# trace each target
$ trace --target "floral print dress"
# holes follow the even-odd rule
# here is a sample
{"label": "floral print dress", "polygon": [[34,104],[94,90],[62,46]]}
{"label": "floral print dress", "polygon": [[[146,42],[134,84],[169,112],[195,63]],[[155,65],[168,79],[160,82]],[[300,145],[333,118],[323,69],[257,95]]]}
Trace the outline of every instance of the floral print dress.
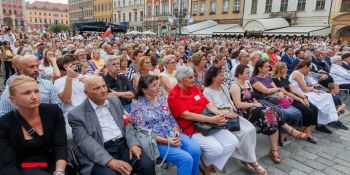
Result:
{"label": "floral print dress", "polygon": [[[284,124],[281,120],[277,113],[270,107],[252,107],[250,108],[244,109],[240,109],[239,108],[238,113],[245,118],[255,125],[256,128],[258,133],[261,133],[265,135],[270,135],[276,132],[279,128],[281,126]],[[241,92],[240,90],[241,101],[244,102],[250,103],[254,103],[254,94],[252,89],[250,85],[249,84],[249,88],[243,88],[237,83],[236,83],[240,88]]]}

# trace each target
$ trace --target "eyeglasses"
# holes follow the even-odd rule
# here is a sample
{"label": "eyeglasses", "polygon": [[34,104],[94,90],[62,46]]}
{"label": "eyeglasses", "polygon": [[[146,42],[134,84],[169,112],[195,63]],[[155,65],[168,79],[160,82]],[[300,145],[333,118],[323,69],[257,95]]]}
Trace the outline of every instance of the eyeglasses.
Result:
{"label": "eyeglasses", "polygon": [[151,64],[153,62],[147,61],[149,62],[145,62],[144,64]]}

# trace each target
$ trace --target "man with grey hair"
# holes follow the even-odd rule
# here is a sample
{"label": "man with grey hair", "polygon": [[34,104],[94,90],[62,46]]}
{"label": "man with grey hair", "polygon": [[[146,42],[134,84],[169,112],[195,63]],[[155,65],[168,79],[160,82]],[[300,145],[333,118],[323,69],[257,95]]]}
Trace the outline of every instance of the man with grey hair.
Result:
{"label": "man with grey hair", "polygon": [[106,65],[107,71],[107,75],[103,77],[109,90],[109,95],[119,97],[120,100],[124,108],[127,112],[130,112],[131,108],[131,104],[132,100],[135,96],[133,87],[130,81],[126,77],[122,75],[118,75],[120,71],[120,60],[116,56],[107,60]]}
{"label": "man with grey hair", "polygon": [[[249,53],[245,50],[241,50],[238,57],[239,63],[240,64],[247,65],[248,65],[249,61],[250,63]],[[236,68],[238,65],[238,64],[236,65],[233,67],[232,66],[231,73],[233,77],[235,74]]]}

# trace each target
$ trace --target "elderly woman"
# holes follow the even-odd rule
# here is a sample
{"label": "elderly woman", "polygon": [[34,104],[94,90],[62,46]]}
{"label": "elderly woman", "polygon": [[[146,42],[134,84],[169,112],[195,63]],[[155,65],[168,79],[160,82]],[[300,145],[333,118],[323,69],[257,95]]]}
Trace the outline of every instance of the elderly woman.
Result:
{"label": "elderly woman", "polygon": [[163,95],[163,96],[167,97],[168,96],[168,92],[177,84],[177,81],[175,77],[176,63],[175,59],[176,59],[174,55],[168,55],[163,58],[163,64],[165,68],[165,70],[160,74],[161,80],[160,78],[161,84],[161,91]]}
{"label": "elderly woman", "polygon": [[[301,111],[303,118],[303,132],[308,135],[307,141],[308,141],[315,144],[318,143],[312,138],[311,134],[312,134],[311,130],[312,128],[311,126],[317,125],[317,117],[318,111],[317,107],[308,101],[306,96],[301,93],[298,89],[291,84],[287,78],[286,79],[288,69],[286,63],[282,62],[279,62],[275,64],[275,67],[272,75],[272,79],[276,86],[281,88],[281,91],[285,94],[286,94],[293,99],[293,103],[291,105]],[[285,139],[281,138],[282,142]]]}
{"label": "elderly woman", "polygon": [[158,144],[158,149],[160,153],[160,159],[165,156],[168,149],[168,141],[171,145],[166,160],[177,166],[177,174],[182,175],[199,175],[200,148],[198,144],[193,141],[187,136],[180,132],[180,128],[178,126],[169,109],[166,97],[160,96],[159,79],[157,76],[150,75],[146,75],[140,78],[136,96],[137,99],[131,104],[131,117],[135,125],[139,128],[151,130],[155,135],[155,139]]}
{"label": "elderly woman", "polygon": [[175,75],[178,83],[169,93],[168,98],[169,107],[179,126],[186,135],[191,136],[191,139],[197,143],[201,147],[203,154],[201,167],[205,174],[210,174],[209,166],[212,171],[215,171],[215,167],[222,170],[228,160],[233,153],[239,142],[236,136],[231,133],[230,131],[223,129],[212,130],[205,136],[196,129],[193,122],[200,122],[209,123],[221,126],[226,124],[226,119],[224,114],[211,103],[207,99],[201,92],[201,90],[195,85],[193,68],[187,66],[183,66],[178,69]]}
{"label": "elderly woman", "polygon": [[258,165],[255,153],[256,143],[256,134],[255,127],[246,119],[240,116],[235,113],[236,109],[230,97],[228,89],[223,85],[224,79],[224,74],[223,69],[215,66],[212,66],[207,72],[205,79],[205,84],[206,88],[204,89],[203,93],[208,100],[212,103],[222,112],[226,115],[230,115],[235,117],[239,117],[240,123],[240,131],[236,131],[232,133],[239,139],[239,144],[232,156],[236,158],[241,160],[242,165],[247,168],[256,172],[260,175],[266,175],[267,171],[259,164]]}
{"label": "elderly woman", "polygon": [[341,57],[342,56],[336,55],[331,58],[331,63],[332,63],[329,74],[331,75],[334,81],[334,83],[338,84],[340,89],[346,89],[350,90],[350,74],[349,70],[345,69],[342,65],[343,61]]}
{"label": "elderly woman", "polygon": [[47,104],[40,104],[40,94],[37,82],[33,78],[22,75],[17,77],[9,84],[10,99],[13,104],[17,106],[17,110],[11,111],[0,118],[0,151],[0,169],[3,174],[47,175],[52,174],[57,175],[64,174],[68,155],[67,148],[67,142],[64,118],[61,110],[57,105]]}
{"label": "elderly woman", "polygon": [[204,53],[198,52],[197,52],[190,59],[193,64],[194,77],[195,81],[195,85],[199,87],[202,92],[204,89],[204,80],[206,72],[207,59],[206,58]]}
{"label": "elderly woman", "polygon": [[321,126],[317,126],[316,129],[322,132],[331,133],[333,132],[324,126],[325,125],[334,121],[338,121],[338,116],[336,110],[331,94],[323,92],[324,91],[319,90],[313,86],[307,86],[306,82],[305,81],[305,76],[308,75],[312,66],[311,61],[305,60],[304,60],[300,62],[295,71],[293,71],[289,78],[289,82],[300,91],[301,91],[301,93],[307,97],[308,101],[309,101],[314,104],[318,104],[316,106],[318,109],[318,119],[317,123]]}
{"label": "elderly woman", "polygon": [[258,100],[265,105],[272,107],[279,113],[283,120],[290,124],[297,126],[302,126],[302,113],[296,108],[292,106],[287,107],[283,108],[275,102],[281,98],[285,98],[285,94],[281,91],[281,88],[277,87],[269,76],[268,74],[270,70],[270,66],[268,62],[262,60],[258,60],[255,65],[253,73],[250,79],[250,83],[254,90],[255,95]]}
{"label": "elderly woman", "polygon": [[294,129],[287,124],[274,112],[273,116],[269,115],[269,110],[271,113],[271,107],[263,106],[260,102],[256,100],[255,95],[253,92],[253,89],[248,81],[250,75],[248,66],[241,64],[237,66],[235,74],[236,82],[231,86],[230,91],[231,96],[233,99],[233,101],[237,107],[240,114],[254,124],[258,131],[265,135],[268,135],[271,147],[270,152],[271,159],[276,163],[280,163],[280,158],[279,158],[277,142],[278,142],[278,129],[282,128],[287,131],[291,135],[299,139],[303,139],[307,136],[305,134]]}
{"label": "elderly woman", "polygon": [[57,60],[54,54],[54,52],[48,49],[44,49],[43,54],[43,60],[41,60],[41,62],[39,66],[40,78],[49,80],[53,80],[53,81],[61,77],[60,73],[59,68],[58,68],[56,60]]}

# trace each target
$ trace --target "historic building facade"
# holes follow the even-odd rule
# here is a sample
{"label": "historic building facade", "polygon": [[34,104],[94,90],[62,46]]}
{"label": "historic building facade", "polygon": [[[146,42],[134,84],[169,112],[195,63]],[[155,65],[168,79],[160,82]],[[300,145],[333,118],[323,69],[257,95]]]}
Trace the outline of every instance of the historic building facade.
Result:
{"label": "historic building facade", "polygon": [[94,21],[93,10],[93,0],[70,0],[68,1],[69,5],[69,21],[70,25],[80,22],[90,22]]}
{"label": "historic building facade", "polygon": [[112,23],[113,19],[113,0],[94,0],[93,3],[93,11],[94,21],[102,21]]}
{"label": "historic building facade", "polygon": [[1,7],[0,24],[3,25],[7,25],[11,27],[15,30],[24,30],[25,28],[24,12],[25,10],[25,1],[23,0],[2,0],[0,3],[1,3]]}
{"label": "historic building facade", "polygon": [[251,20],[271,18],[278,18],[280,17],[286,19],[290,24],[295,25],[295,24],[312,26],[329,25],[329,18],[331,11],[332,0],[245,0],[244,10],[243,25]]}
{"label": "historic building facade", "polygon": [[193,0],[192,3],[192,14],[194,22],[194,23],[201,22],[207,20],[214,20],[220,24],[237,24],[241,23],[243,15],[244,0],[219,0],[215,1],[211,0]]}
{"label": "historic building facade", "polygon": [[38,30],[47,29],[50,25],[57,24],[62,24],[68,26],[69,26],[69,11],[68,4],[56,3],[47,2],[41,1],[36,1],[31,4],[27,4],[26,9],[25,15],[25,19],[27,23],[27,27],[30,27],[30,29]]}
{"label": "historic building facade", "polygon": [[[191,15],[191,11],[192,1],[190,0],[145,0],[145,8],[144,6],[145,15],[144,26],[145,30],[149,30],[154,32],[158,34],[161,34],[172,30],[176,28],[178,24],[177,19],[179,14],[181,14],[183,22],[181,25],[187,25],[186,22],[189,18]],[[170,22],[168,21],[170,17],[174,21]],[[183,10],[180,10],[180,6],[181,8]],[[179,12],[181,11],[182,13]]]}
{"label": "historic building facade", "polygon": [[144,0],[114,0],[113,3],[113,21],[114,23],[127,22],[129,23],[129,30],[136,30],[141,32],[143,31],[144,11]]}
{"label": "historic building facade", "polygon": [[333,0],[332,11],[330,19],[331,26],[332,28],[331,29],[332,37],[337,38],[345,39],[349,41],[350,43],[350,0]]}

